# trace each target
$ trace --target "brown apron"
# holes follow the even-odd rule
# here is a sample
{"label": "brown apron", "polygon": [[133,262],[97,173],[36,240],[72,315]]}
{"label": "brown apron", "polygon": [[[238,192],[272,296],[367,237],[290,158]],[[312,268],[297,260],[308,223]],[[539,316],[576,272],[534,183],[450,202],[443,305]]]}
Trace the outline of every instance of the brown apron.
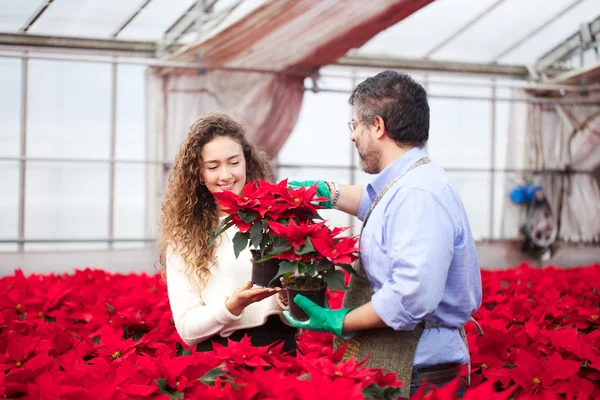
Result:
{"label": "brown apron", "polygon": [[[421,322],[413,331],[398,331],[388,328],[377,328],[358,332],[353,338],[348,340],[348,346],[343,360],[354,358],[360,360],[371,355],[364,367],[379,368],[389,371],[397,372],[398,380],[404,383],[401,393],[402,397],[409,397],[413,363],[417,345],[425,327],[425,323]],[[366,277],[360,256],[354,266],[357,273],[366,279],[358,279],[353,276],[350,281],[348,292],[344,295],[343,307],[348,308],[361,306],[371,301],[371,297],[374,293]],[[411,170],[430,161],[430,157],[423,157],[413,164],[405,171],[385,186],[378,195],[364,218],[361,234],[373,210],[386,192],[400,179]],[[341,347],[347,341],[335,335],[334,342],[334,349]]]}

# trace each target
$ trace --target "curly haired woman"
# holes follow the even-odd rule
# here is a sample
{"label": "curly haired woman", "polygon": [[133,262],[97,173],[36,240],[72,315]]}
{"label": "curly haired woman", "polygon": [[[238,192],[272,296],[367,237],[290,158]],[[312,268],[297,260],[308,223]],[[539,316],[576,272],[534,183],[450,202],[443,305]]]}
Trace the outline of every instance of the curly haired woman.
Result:
{"label": "curly haired woman", "polygon": [[216,204],[212,192],[231,191],[239,194],[246,183],[260,178],[269,181],[273,181],[273,173],[263,153],[246,140],[244,126],[224,114],[206,114],[193,123],[175,159],[162,207],[160,221],[161,239],[159,244],[161,263],[165,268],[169,299],[177,332],[187,345],[197,345],[199,352],[212,350],[214,342],[227,345],[227,338],[238,341],[247,333],[254,346],[267,346],[283,339],[283,350],[296,353],[295,328],[290,327],[282,315],[284,305],[276,294],[280,288],[255,288],[251,282],[251,254],[247,248],[235,259],[232,240],[236,232],[234,227],[225,232],[213,243],[209,242],[211,234],[225,215]]}

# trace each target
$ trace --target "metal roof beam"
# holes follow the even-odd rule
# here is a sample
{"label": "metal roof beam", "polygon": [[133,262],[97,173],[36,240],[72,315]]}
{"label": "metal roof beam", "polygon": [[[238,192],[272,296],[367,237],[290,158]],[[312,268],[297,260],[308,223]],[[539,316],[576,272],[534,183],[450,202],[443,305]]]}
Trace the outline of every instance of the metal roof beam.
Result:
{"label": "metal roof beam", "polygon": [[549,51],[545,54],[537,61],[536,66],[539,71],[543,72],[555,64],[565,60],[578,51],[583,51],[589,47],[598,46],[597,38],[600,36],[600,15],[597,18],[588,24],[583,24],[579,31],[568,37],[565,41]]}
{"label": "metal roof beam", "polygon": [[118,40],[109,40],[78,38],[34,35],[24,34],[12,34],[0,33],[0,45],[9,46],[20,46],[44,48],[55,48],[82,50],[87,50],[130,53],[139,56],[154,56],[156,49],[156,44],[152,42],[126,41]]}
{"label": "metal roof beam", "polygon": [[[332,65],[369,68],[388,69],[411,70],[453,73],[476,74],[519,79],[528,79],[530,74],[526,66],[522,65],[496,64],[471,63],[440,61],[421,59],[370,57],[347,56],[339,59]],[[554,75],[564,72],[564,70],[551,70],[547,73]]]}
{"label": "metal roof beam", "polygon": [[123,23],[119,26],[111,36],[113,38],[115,38],[127,27],[152,0],[145,0],[130,16],[125,19]]}
{"label": "metal roof beam", "polygon": [[457,37],[466,31],[473,25],[483,18],[501,4],[505,0],[497,0],[496,2],[487,8],[463,25],[452,34],[441,42],[435,46],[424,55],[424,58],[429,58],[433,54],[441,49],[451,42]]}
{"label": "metal roof beam", "polygon": [[165,50],[177,42],[181,36],[190,31],[197,22],[199,17],[198,13],[202,13],[202,14],[210,12],[218,0],[212,0],[205,4],[205,8],[198,5],[201,3],[195,3],[173,24],[166,30],[163,39],[160,43],[160,47]]}
{"label": "metal roof beam", "polygon": [[26,33],[29,29],[41,16],[47,9],[49,6],[54,0],[45,0],[18,31],[18,33]]}

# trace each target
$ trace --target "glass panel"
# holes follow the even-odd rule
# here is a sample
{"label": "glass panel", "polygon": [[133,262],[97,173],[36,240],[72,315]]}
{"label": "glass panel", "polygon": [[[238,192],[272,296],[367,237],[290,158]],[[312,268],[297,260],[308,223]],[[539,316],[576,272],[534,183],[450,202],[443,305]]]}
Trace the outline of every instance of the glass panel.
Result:
{"label": "glass panel", "polygon": [[18,236],[19,210],[19,171],[20,163],[15,161],[0,161],[0,182],[2,182],[2,190],[0,190],[0,222],[0,239],[16,239]]}
{"label": "glass panel", "polygon": [[548,20],[564,7],[565,1],[531,0],[527,1],[517,0],[506,0],[441,49],[433,54],[432,58],[442,60],[451,60],[475,62],[490,62],[510,44],[516,42],[528,34],[534,26],[538,26],[540,22]]}
{"label": "glass panel", "polygon": [[116,158],[141,160],[145,159],[146,153],[146,144],[145,125],[146,121],[145,110],[145,80],[144,75],[146,68],[145,66],[139,66],[119,65],[117,76],[117,90],[116,143]]}
{"label": "glass panel", "polygon": [[336,93],[318,93],[306,92],[298,120],[293,131],[278,155],[278,163],[284,165],[322,165],[345,166],[350,165],[350,153],[352,149],[349,130],[346,123],[351,120],[351,109],[347,102],[348,95]]}
{"label": "glass panel", "polygon": [[0,157],[18,157],[20,152],[21,105],[21,60],[10,58],[0,58],[0,88],[2,88],[0,95]]}
{"label": "glass panel", "polygon": [[[18,249],[18,245],[15,243],[16,244],[10,243],[0,243],[0,253],[5,252],[16,252]],[[4,264],[2,272],[6,275],[8,274],[8,271],[11,271],[11,275],[13,270],[11,269],[10,270],[7,268],[12,268],[13,267],[8,267]],[[0,278],[2,277],[0,274]]]}
{"label": "glass panel", "polygon": [[39,19],[30,28],[29,32],[35,34],[67,36],[76,37],[96,37],[107,38],[115,32],[119,25],[125,21],[144,0],[131,0],[127,1],[115,0],[54,0]]}
{"label": "glass panel", "polygon": [[502,172],[498,172],[494,174],[494,211],[493,209],[494,217],[494,226],[492,239],[513,239],[515,236],[512,232],[511,235],[502,235],[502,223],[503,209],[505,201],[508,201],[508,196],[511,188],[506,188],[506,174]]}
{"label": "glass panel", "polygon": [[[105,243],[93,242],[79,242],[77,243],[25,243],[24,248],[25,251],[57,251],[80,250],[103,250],[108,248],[108,245]],[[90,265],[74,265],[71,267],[82,269],[88,267],[94,267]]]}
{"label": "glass panel", "polygon": [[45,2],[45,0],[0,0],[0,25],[0,32],[11,32],[15,33],[19,31],[27,21],[35,12],[41,4]]}
{"label": "glass panel", "polygon": [[114,237],[117,239],[126,239],[130,238],[139,239],[144,238],[145,234],[146,189],[145,165],[130,165],[126,164],[122,165],[116,164],[115,187],[115,203],[114,226]]}
{"label": "glass panel", "polygon": [[489,237],[490,187],[490,174],[478,172],[449,172],[449,175],[457,190],[460,196],[467,214],[472,231],[475,240],[480,240]]}
{"label": "glass panel", "polygon": [[[588,23],[600,13],[597,0],[586,0],[575,6],[562,16],[547,25],[547,26],[511,52],[499,59],[500,62],[507,63],[519,63],[526,64],[535,62],[544,54],[569,37],[569,36],[578,31],[581,23]],[[571,0],[567,2],[561,2],[561,7],[565,8],[575,1]],[[512,45],[510,42],[505,42],[506,48]],[[530,29],[533,30],[538,26],[531,26]],[[540,20],[539,26],[545,21]]]}
{"label": "glass panel", "polygon": [[141,40],[156,41],[162,39],[165,32],[170,27],[197,1],[195,0],[152,0],[138,15],[119,35],[119,39],[130,40]]}
{"label": "glass panel", "polygon": [[469,100],[449,100],[434,98],[429,100],[430,108],[430,137],[427,147],[427,151],[436,162],[445,168],[490,168],[490,121],[491,107],[489,101]]}
{"label": "glass panel", "polygon": [[[495,108],[496,111],[495,120],[495,168],[507,168],[506,161],[508,149],[508,140],[511,121],[510,120],[510,111],[512,103],[508,101],[497,101]],[[512,90],[508,88],[496,88],[496,98],[506,99],[512,97]]]}
{"label": "glass panel", "polygon": [[377,35],[359,49],[356,54],[383,55],[401,57],[411,57],[420,58],[454,32],[497,0],[439,0],[433,2],[401,21]]}
{"label": "glass panel", "polygon": [[48,157],[52,158],[67,157],[107,159],[109,155],[111,66],[106,64],[35,60],[31,60],[29,66],[27,144],[27,149],[29,157]]}
{"label": "glass panel", "polygon": [[[30,162],[27,166],[26,197],[26,218],[25,235],[27,239],[106,239],[108,234],[109,186],[109,166],[92,163],[58,163]],[[61,244],[52,248],[63,249],[68,248]]]}

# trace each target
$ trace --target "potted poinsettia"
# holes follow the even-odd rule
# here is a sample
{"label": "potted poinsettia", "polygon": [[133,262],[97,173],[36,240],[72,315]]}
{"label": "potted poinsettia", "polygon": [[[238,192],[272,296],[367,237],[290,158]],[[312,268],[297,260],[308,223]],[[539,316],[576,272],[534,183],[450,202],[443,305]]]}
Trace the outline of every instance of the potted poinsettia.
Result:
{"label": "potted poinsettia", "polygon": [[253,259],[252,282],[261,286],[278,286],[280,281],[273,281],[273,277],[278,273],[280,260],[269,256],[275,249],[278,254],[280,240],[277,235],[272,235],[269,222],[284,220],[292,217],[300,221],[318,218],[317,209],[321,208],[314,204],[317,187],[309,188],[288,189],[287,179],[277,184],[273,184],[263,180],[250,182],[245,185],[240,195],[228,191],[215,193],[217,203],[228,216],[222,220],[217,230],[213,232],[211,240],[215,240],[220,234],[233,226],[237,227],[238,231],[232,238],[236,259],[242,251],[249,246]]}
{"label": "potted poinsettia", "polygon": [[300,320],[307,318],[303,311],[295,306],[293,299],[297,293],[301,293],[319,304],[324,305],[326,288],[337,290],[345,290],[344,280],[345,275],[336,269],[337,266],[349,272],[354,273],[351,263],[358,258],[357,237],[339,236],[349,228],[330,228],[319,216],[317,212],[320,207],[315,204],[324,199],[315,198],[317,187],[290,189],[285,180],[276,185],[261,180],[246,184],[240,195],[230,192],[216,193],[217,202],[228,215],[213,234],[214,238],[234,225],[239,229],[233,239],[234,251],[237,258],[242,250],[250,246],[253,257],[252,283],[264,286],[274,286],[283,283],[288,291],[288,303],[293,316]]}
{"label": "potted poinsettia", "polygon": [[339,235],[349,228],[329,228],[325,222],[315,222],[311,220],[297,222],[292,218],[287,223],[269,222],[270,235],[276,235],[280,240],[279,245],[265,256],[280,260],[279,269],[274,279],[281,277],[287,290],[290,313],[296,320],[305,320],[309,317],[294,303],[294,297],[300,293],[321,306],[325,306],[325,294],[326,288],[333,290],[346,290],[344,274],[335,267],[339,267],[350,273],[356,273],[351,265],[358,257],[357,237]]}

